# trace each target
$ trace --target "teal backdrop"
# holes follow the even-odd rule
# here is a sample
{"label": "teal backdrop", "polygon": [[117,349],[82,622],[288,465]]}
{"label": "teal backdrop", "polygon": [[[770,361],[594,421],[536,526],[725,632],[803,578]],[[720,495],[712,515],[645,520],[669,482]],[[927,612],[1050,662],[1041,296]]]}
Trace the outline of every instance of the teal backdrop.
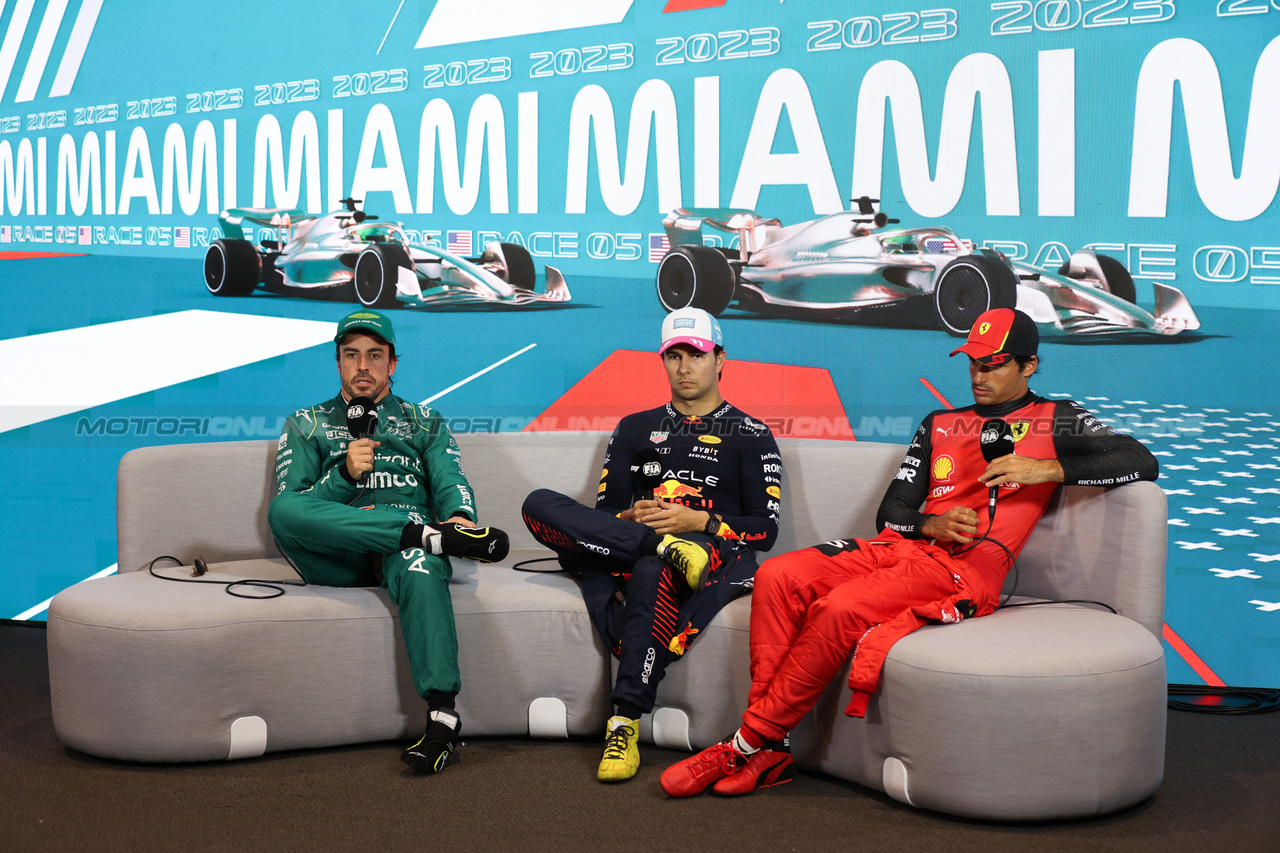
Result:
{"label": "teal backdrop", "polygon": [[[1273,374],[1280,354],[1280,0],[959,0],[942,9],[897,0],[875,3],[778,0],[394,0],[193,6],[146,0],[18,0],[0,5],[0,345],[11,378],[0,413],[0,442],[11,484],[0,499],[7,537],[0,565],[0,616],[42,620],[48,599],[65,586],[115,569],[114,480],[118,459],[132,447],[166,442],[274,438],[289,411],[333,395],[332,329],[342,305],[265,294],[220,300],[204,289],[201,261],[227,207],[294,207],[325,214],[350,195],[420,239],[478,247],[493,239],[526,245],[537,265],[562,269],[574,299],[550,311],[397,311],[400,395],[439,406],[457,431],[525,430],[616,350],[653,350],[662,313],[653,285],[667,211],[680,206],[751,208],[790,224],[843,209],[864,194],[905,225],[946,225],[974,243],[1050,268],[1087,245],[1119,258],[1134,274],[1138,303],[1151,307],[1155,282],[1180,288],[1202,321],[1200,331],[1151,340],[1046,339],[1035,391],[1078,399],[1106,421],[1139,435],[1158,455],[1170,508],[1167,645],[1170,681],[1280,687],[1280,397]],[[731,359],[826,370],[856,439],[906,442],[920,417],[942,403],[969,404],[965,367],[946,357],[955,342],[940,330],[762,318],[730,310],[722,319]],[[609,428],[588,410],[576,426]]]}

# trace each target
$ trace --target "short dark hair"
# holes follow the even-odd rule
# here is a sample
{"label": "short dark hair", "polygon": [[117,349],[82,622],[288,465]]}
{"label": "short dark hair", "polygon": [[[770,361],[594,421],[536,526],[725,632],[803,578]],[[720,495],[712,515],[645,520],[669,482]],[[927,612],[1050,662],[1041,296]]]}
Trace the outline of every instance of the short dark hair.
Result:
{"label": "short dark hair", "polygon": [[[384,345],[388,346],[389,350],[389,357],[393,360],[398,359],[395,350],[395,345],[388,342],[379,336],[370,334],[374,338]],[[335,359],[340,361],[341,357],[342,342],[339,341],[335,343]],[[345,339],[345,335],[342,337]]]}
{"label": "short dark hair", "polygon": [[1038,372],[1040,366],[1042,362],[1038,355],[1026,356],[1016,356],[1011,356],[1017,364],[1020,372],[1024,370],[1027,364],[1034,360],[1036,361],[1036,370],[1032,373]]}

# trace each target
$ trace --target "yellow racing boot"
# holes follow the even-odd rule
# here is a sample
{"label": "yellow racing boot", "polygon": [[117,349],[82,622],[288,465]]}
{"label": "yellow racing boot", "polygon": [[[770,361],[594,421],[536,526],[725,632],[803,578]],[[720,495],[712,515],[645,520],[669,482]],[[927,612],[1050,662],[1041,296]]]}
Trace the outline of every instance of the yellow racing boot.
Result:
{"label": "yellow racing boot", "polygon": [[693,542],[668,534],[661,541],[659,551],[666,564],[684,576],[690,588],[694,590],[701,589],[709,573],[710,558],[704,548]]}
{"label": "yellow racing boot", "polygon": [[638,747],[639,729],[639,721],[620,716],[613,716],[608,722],[608,732],[603,756],[598,769],[597,778],[603,782],[611,782],[624,781],[636,775],[640,764]]}

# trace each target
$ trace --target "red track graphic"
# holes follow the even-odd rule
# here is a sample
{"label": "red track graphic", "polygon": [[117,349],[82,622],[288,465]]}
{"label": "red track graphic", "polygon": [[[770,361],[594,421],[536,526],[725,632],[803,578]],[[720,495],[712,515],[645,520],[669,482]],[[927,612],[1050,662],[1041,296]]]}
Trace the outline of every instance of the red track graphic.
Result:
{"label": "red track graphic", "polygon": [[937,399],[941,402],[943,406],[949,409],[954,408],[932,384],[921,376],[920,381],[933,395]]}
{"label": "red track graphic", "polygon": [[1165,640],[1192,668],[1204,681],[1208,686],[1225,686],[1225,682],[1177,635],[1166,622],[1163,626],[1163,636]]}
{"label": "red track graphic", "polygon": [[0,251],[0,260],[11,260],[41,258],[72,257],[82,256],[87,253],[57,253],[24,251]]}
{"label": "red track graphic", "polygon": [[[800,437],[839,440],[856,440],[829,372],[819,368],[730,360],[726,365],[720,387],[724,398],[752,416],[768,424],[776,437]],[[617,350],[585,376],[527,426],[524,431],[551,431],[612,430],[625,414],[654,407],[671,398],[671,392],[657,353]]]}
{"label": "red track graphic", "polygon": [[724,6],[727,0],[669,0],[663,11],[664,15],[666,13],[700,9]]}

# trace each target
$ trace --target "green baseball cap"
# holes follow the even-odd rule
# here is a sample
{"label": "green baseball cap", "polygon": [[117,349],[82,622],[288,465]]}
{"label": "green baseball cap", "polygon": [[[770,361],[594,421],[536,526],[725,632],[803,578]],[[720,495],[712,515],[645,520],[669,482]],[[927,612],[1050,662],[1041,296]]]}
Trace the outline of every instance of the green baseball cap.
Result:
{"label": "green baseball cap", "polygon": [[362,308],[347,315],[338,322],[337,333],[334,340],[339,343],[348,332],[362,330],[380,338],[390,345],[395,346],[395,336],[391,321],[385,314],[366,308]]}

